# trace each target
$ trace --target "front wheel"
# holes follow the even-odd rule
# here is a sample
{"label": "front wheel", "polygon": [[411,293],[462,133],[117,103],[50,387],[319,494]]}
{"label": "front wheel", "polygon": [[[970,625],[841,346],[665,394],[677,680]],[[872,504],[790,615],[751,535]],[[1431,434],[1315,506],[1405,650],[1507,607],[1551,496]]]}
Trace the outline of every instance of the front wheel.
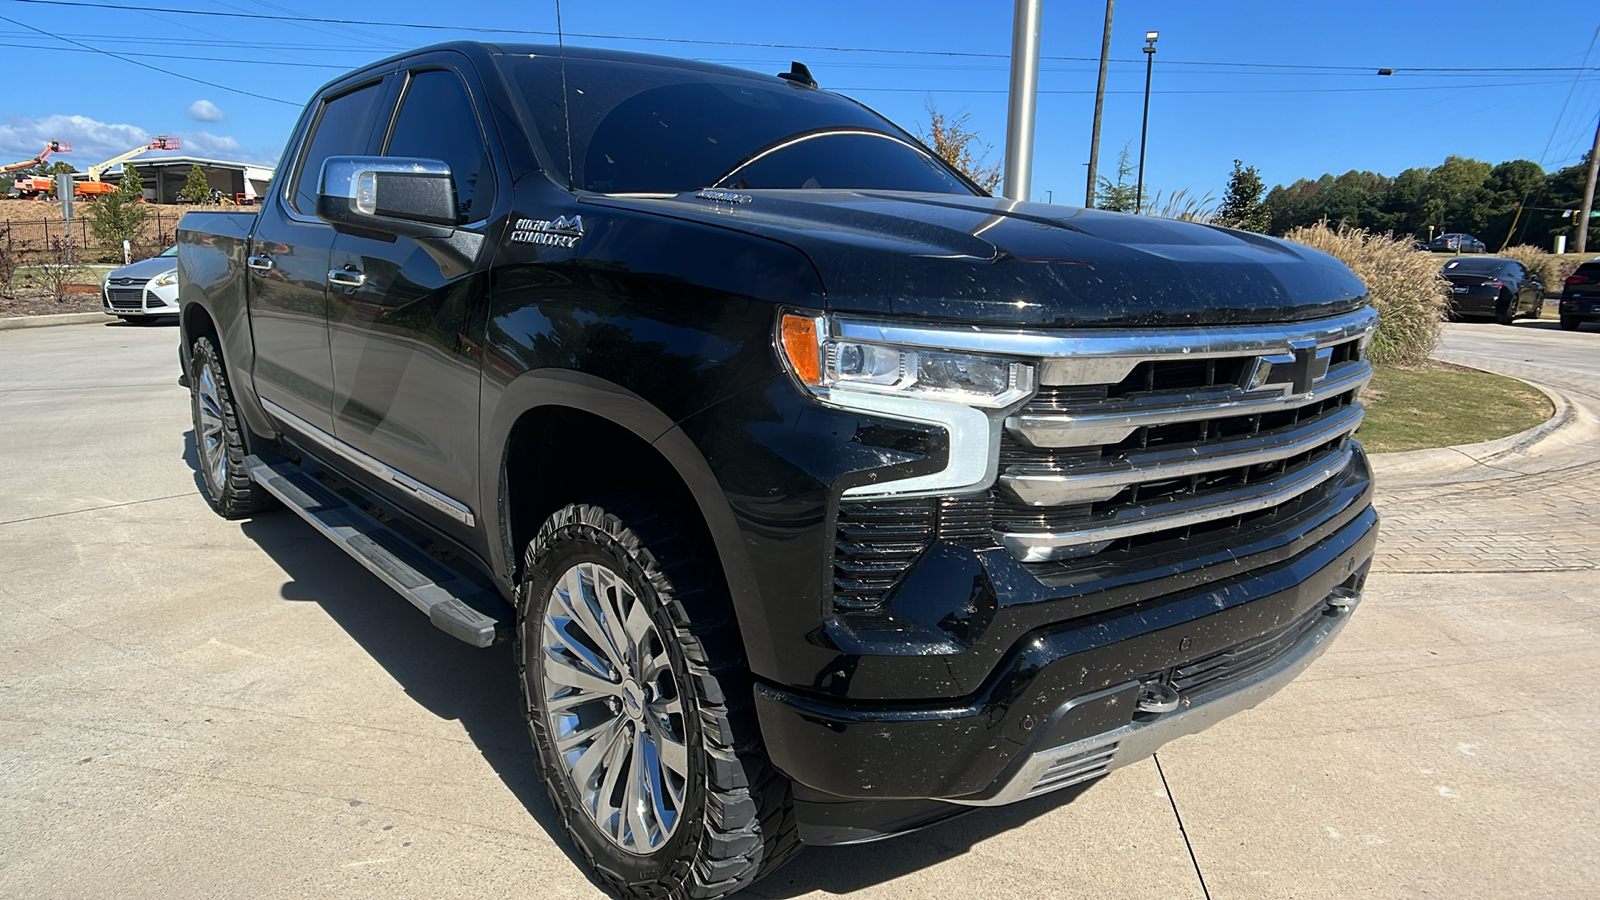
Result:
{"label": "front wheel", "polygon": [[274,498],[250,479],[243,463],[247,453],[238,415],[220,355],[209,337],[200,337],[192,344],[189,368],[192,416],[197,457],[208,500],[216,511],[226,518],[240,518],[274,506]]}
{"label": "front wheel", "polygon": [[762,747],[752,704],[752,688],[724,589],[689,523],[619,501],[569,505],[547,519],[525,553],[525,575],[517,591],[517,651],[526,715],[542,779],[566,831],[599,879],[622,898],[710,899],[737,892],[788,860],[799,848],[789,783],[772,769]]}

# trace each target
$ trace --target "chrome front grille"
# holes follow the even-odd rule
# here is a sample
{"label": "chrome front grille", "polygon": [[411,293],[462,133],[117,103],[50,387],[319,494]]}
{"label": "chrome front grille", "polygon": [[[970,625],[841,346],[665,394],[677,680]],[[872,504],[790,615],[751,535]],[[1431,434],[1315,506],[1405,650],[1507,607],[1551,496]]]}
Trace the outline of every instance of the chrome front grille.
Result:
{"label": "chrome front grille", "polygon": [[1244,352],[1214,345],[1195,347],[1193,331],[1162,347],[1158,329],[1144,335],[1128,358],[1095,350],[1092,336],[1075,339],[1088,351],[1083,360],[1051,359],[1044,364],[1046,382],[1035,397],[1006,420],[994,497],[996,534],[1001,544],[1022,562],[1048,562],[1094,555],[1121,540],[1232,519],[1275,508],[1338,476],[1353,456],[1348,437],[1360,426],[1363,410],[1357,396],[1373,374],[1361,350],[1376,320],[1369,316],[1297,337],[1287,325],[1278,347],[1258,340]]}
{"label": "chrome front grille", "polygon": [[990,490],[954,496],[840,503],[832,578],[837,609],[875,609],[935,539],[978,549],[1002,547],[1042,578],[1064,577],[1085,566],[1124,565],[1217,545],[1240,546],[1282,528],[1335,512],[1358,486],[1347,469],[1356,452],[1350,440],[1363,418],[1359,395],[1373,375],[1363,350],[1377,323],[1371,308],[1333,319],[1293,325],[1009,335],[957,336],[982,346],[993,337],[1021,356],[1037,347],[1041,385],[1032,398],[1005,417],[999,438],[995,480]]}

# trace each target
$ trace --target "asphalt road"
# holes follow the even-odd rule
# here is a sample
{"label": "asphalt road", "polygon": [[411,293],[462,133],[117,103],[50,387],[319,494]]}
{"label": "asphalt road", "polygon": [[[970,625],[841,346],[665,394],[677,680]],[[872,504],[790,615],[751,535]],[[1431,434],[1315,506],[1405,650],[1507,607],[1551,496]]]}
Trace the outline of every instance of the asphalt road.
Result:
{"label": "asphalt road", "polygon": [[[475,650],[444,636],[371,576],[285,511],[234,524],[215,517],[197,492],[185,391],[175,385],[174,328],[92,324],[0,333],[0,724],[0,898],[599,897],[554,831],[551,813],[533,777],[507,649]],[[1591,499],[1568,488],[1599,473],[1594,440],[1569,442],[1495,460],[1509,474],[1460,489],[1410,488],[1381,498],[1396,544],[1423,548],[1383,558],[1354,620],[1324,658],[1285,691],[1258,707],[1081,790],[975,814],[897,841],[857,848],[810,849],[747,897],[805,897],[1592,897],[1600,880],[1599,717],[1583,686],[1600,666],[1600,586],[1592,557],[1564,566],[1515,558],[1489,572],[1464,572],[1438,560],[1423,538],[1479,514],[1493,528],[1558,535]],[[1446,353],[1499,357],[1590,395],[1600,394],[1600,333],[1569,334],[1528,324],[1450,327]]]}

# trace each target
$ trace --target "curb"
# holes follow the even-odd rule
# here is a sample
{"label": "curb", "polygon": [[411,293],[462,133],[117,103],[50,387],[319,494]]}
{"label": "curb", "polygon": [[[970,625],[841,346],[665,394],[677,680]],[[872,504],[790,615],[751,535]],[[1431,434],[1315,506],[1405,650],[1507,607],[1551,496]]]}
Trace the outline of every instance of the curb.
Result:
{"label": "curb", "polygon": [[[1496,464],[1515,456],[1523,456],[1561,431],[1577,429],[1580,424],[1577,405],[1562,391],[1517,377],[1521,382],[1538,390],[1550,400],[1554,408],[1553,414],[1545,421],[1521,432],[1493,440],[1472,444],[1375,454],[1370,456],[1375,473],[1381,478],[1405,480],[1455,475],[1478,468],[1496,468]],[[1505,474],[1517,474],[1508,468]],[[1498,372],[1505,377],[1516,377]]]}
{"label": "curb", "polygon": [[0,318],[0,331],[62,325],[87,324],[111,321],[111,317],[101,311],[90,312],[55,314]]}

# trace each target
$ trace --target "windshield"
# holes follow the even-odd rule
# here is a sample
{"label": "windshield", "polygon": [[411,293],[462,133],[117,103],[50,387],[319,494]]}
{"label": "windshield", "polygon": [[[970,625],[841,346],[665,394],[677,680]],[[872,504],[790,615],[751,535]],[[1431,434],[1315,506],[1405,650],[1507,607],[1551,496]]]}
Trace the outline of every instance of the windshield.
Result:
{"label": "windshield", "polygon": [[570,117],[571,177],[576,188],[598,192],[673,194],[721,185],[755,188],[843,188],[901,190],[972,195],[971,189],[889,122],[860,105],[839,96],[757,78],[629,60],[567,58],[565,75],[571,107],[563,115],[561,60],[545,55],[510,54],[497,57],[511,86],[518,93],[561,181],[568,163],[568,140],[562,125]]}
{"label": "windshield", "polygon": [[157,254],[161,257],[176,257],[178,249],[175,245]]}

